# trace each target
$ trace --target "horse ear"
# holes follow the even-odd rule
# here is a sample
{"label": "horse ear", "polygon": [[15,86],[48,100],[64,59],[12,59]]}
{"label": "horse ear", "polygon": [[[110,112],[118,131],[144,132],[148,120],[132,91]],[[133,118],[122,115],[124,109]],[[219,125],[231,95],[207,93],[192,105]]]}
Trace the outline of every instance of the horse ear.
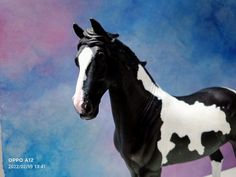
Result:
{"label": "horse ear", "polygon": [[74,31],[79,38],[83,38],[85,36],[83,34],[84,30],[75,23],[74,22],[73,27]]}
{"label": "horse ear", "polygon": [[104,37],[109,38],[109,37],[107,33],[100,24],[100,23],[95,20],[96,19],[90,19],[91,25],[95,33]]}

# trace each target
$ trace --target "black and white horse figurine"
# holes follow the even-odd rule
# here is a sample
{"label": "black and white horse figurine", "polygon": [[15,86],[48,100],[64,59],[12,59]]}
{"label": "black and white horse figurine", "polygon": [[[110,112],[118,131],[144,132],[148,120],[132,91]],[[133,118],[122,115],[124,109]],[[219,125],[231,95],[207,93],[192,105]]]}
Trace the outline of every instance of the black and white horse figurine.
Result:
{"label": "black and white horse figurine", "polygon": [[109,90],[113,115],[115,124],[114,143],[116,148],[120,153],[130,171],[132,177],[160,177],[162,166],[190,161],[209,155],[212,161],[212,172],[214,177],[220,177],[221,168],[223,157],[219,148],[227,142],[231,142],[236,156],[236,92],[232,89],[217,87],[204,89],[187,96],[175,97],[162,90],[160,86],[155,83],[148,72],[145,68],[145,63],[140,61],[132,51],[125,45],[117,39],[118,34],[113,34],[106,32],[100,24],[92,18],[91,21],[92,28],[84,30],[75,23],[73,27],[75,32],[80,39],[78,46],[78,52],[75,62],[80,69],[78,80],[75,93],[73,97],[73,104],[82,119],[88,120],[96,117],[98,113],[100,100],[104,93]]}

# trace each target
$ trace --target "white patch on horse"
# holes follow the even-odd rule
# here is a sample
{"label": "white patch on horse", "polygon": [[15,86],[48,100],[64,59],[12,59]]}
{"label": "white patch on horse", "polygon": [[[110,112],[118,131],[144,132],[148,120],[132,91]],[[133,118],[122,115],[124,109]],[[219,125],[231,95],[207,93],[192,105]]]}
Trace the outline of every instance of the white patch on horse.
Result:
{"label": "white patch on horse", "polygon": [[75,93],[73,97],[73,102],[75,107],[79,113],[82,113],[81,105],[83,104],[84,99],[83,82],[87,79],[86,72],[87,68],[91,62],[92,60],[93,54],[92,49],[88,48],[90,47],[85,47],[81,52],[79,56],[77,58],[79,62],[80,69],[79,76],[77,82],[76,89]]}
{"label": "white patch on horse", "polygon": [[171,137],[175,133],[180,137],[188,136],[190,140],[190,144],[188,146],[189,150],[192,151],[196,150],[200,155],[204,155],[204,147],[201,143],[201,139],[202,133],[207,132],[213,131],[217,132],[220,131],[224,134],[228,134],[230,131],[230,125],[226,120],[226,116],[224,112],[220,108],[215,105],[207,106],[197,101],[192,105],[188,104],[183,101],[181,101],[170,95],[154,84],[149,76],[140,64],[137,75],[137,79],[142,81],[144,88],[163,102],[162,103],[161,118],[163,122],[161,129],[161,139],[157,142],[157,146],[162,155],[162,164],[167,163],[167,156],[171,150],[175,148],[175,144],[170,141]]}
{"label": "white patch on horse", "polygon": [[213,161],[211,161],[212,171],[212,177],[220,177],[221,175],[222,165],[223,159],[221,162]]}

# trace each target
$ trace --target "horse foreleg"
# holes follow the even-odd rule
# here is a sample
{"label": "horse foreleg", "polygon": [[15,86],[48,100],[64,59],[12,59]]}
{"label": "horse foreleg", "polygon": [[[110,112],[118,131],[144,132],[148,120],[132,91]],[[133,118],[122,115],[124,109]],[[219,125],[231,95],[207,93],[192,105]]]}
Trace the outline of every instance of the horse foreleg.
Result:
{"label": "horse foreleg", "polygon": [[138,176],[128,165],[128,167],[131,177],[138,177]]}
{"label": "horse foreleg", "polygon": [[161,177],[161,169],[157,170],[159,171],[146,171],[140,174],[139,177]]}
{"label": "horse foreleg", "polygon": [[138,177],[138,175],[136,173],[132,172],[130,172],[131,176],[132,177]]}
{"label": "horse foreleg", "polygon": [[221,176],[221,172],[223,160],[223,156],[220,150],[218,149],[217,151],[210,155],[211,162],[212,168],[212,176],[215,177],[219,177]]}

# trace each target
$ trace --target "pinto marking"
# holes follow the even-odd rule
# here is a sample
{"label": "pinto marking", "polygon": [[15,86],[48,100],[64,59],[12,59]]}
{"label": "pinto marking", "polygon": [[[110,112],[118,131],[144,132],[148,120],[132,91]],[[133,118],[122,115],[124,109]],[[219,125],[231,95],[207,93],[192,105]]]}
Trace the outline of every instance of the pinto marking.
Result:
{"label": "pinto marking", "polygon": [[86,72],[87,68],[91,62],[93,57],[93,52],[91,48],[87,47],[85,47],[81,52],[77,59],[79,62],[80,69],[79,76],[77,82],[76,89],[75,93],[73,97],[73,101],[75,108],[79,111],[77,112],[82,113],[82,110],[81,105],[83,104],[84,100],[84,95],[83,84],[86,79],[87,79]]}
{"label": "pinto marking", "polygon": [[221,172],[223,160],[221,162],[213,161],[211,161],[212,171],[212,177],[220,177],[221,176]]}
{"label": "pinto marking", "polygon": [[171,150],[175,148],[175,144],[170,141],[171,137],[175,133],[180,137],[188,136],[190,141],[188,148],[191,152],[195,150],[201,155],[205,154],[204,153],[204,147],[201,142],[202,133],[212,131],[216,132],[221,131],[223,135],[230,133],[230,125],[226,120],[226,116],[224,112],[220,108],[215,105],[207,106],[197,101],[192,105],[189,104],[183,101],[181,101],[165,92],[159,87],[155,85],[143,67],[139,65],[137,76],[137,79],[141,81],[145,89],[152,94],[162,101],[161,120],[162,118],[163,124],[161,127],[161,139],[157,142],[157,146],[162,155],[162,164],[167,163],[167,156]]}

